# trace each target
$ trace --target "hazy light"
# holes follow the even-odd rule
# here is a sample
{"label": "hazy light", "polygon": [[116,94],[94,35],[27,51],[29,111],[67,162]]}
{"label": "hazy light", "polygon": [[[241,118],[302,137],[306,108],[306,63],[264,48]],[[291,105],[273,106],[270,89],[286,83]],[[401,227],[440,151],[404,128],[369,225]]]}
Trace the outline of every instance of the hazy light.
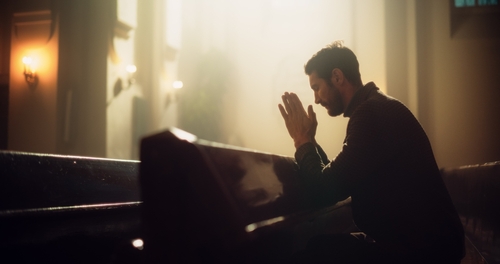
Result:
{"label": "hazy light", "polygon": [[181,89],[183,86],[183,82],[181,81],[174,81],[173,84],[173,88],[177,89]]}
{"label": "hazy light", "polygon": [[142,250],[144,245],[144,243],[142,239],[136,239],[132,241],[132,245],[136,248],[140,250]]}
{"label": "hazy light", "polygon": [[33,72],[34,73],[37,67],[36,68],[37,61],[30,56],[26,56],[24,57],[23,57],[22,61],[24,65],[25,69],[25,71],[29,72]]}
{"label": "hazy light", "polygon": [[135,73],[137,71],[137,67],[134,65],[127,65],[126,67],[126,71],[130,73]]}
{"label": "hazy light", "polygon": [[185,140],[189,142],[195,142],[197,139],[198,138],[194,135],[180,129],[173,127],[172,129],[171,127],[171,132],[177,137],[180,139]]}
{"label": "hazy light", "polygon": [[31,57],[25,56],[22,60],[23,64],[30,65],[33,63],[33,59]]}

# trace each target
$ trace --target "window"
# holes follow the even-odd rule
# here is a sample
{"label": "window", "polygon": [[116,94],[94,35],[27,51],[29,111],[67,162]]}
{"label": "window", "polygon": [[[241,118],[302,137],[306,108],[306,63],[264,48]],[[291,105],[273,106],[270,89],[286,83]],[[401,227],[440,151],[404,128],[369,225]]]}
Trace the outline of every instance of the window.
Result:
{"label": "window", "polygon": [[500,35],[498,28],[500,27],[500,9],[499,0],[450,0],[451,38],[498,38]]}
{"label": "window", "polygon": [[467,7],[484,6],[491,6],[498,5],[498,0],[454,0],[454,7],[459,8]]}

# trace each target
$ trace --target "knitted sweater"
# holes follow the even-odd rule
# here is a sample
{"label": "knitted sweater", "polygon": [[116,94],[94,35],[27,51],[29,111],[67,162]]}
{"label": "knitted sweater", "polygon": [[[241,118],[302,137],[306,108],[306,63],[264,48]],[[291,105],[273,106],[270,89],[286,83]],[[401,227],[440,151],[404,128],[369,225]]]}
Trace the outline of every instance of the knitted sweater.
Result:
{"label": "knitted sweater", "polygon": [[311,198],[319,204],[331,204],[351,196],[353,218],[359,229],[373,238],[383,247],[410,254],[422,250],[448,250],[450,254],[463,255],[463,228],[443,182],[428,139],[423,129],[410,111],[399,101],[384,94],[371,82],[356,92],[343,115],[349,118],[345,140],[341,151],[336,158],[328,162],[326,155],[319,145],[308,143],[298,147],[295,157],[300,169],[300,178],[309,191]]}

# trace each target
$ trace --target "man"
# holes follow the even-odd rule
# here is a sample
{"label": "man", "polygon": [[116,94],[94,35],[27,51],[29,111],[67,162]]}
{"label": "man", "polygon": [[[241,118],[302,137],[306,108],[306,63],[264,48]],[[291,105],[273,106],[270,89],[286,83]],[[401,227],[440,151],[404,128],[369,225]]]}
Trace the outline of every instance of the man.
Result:
{"label": "man", "polygon": [[329,261],[337,263],[459,263],[464,254],[464,235],[462,226],[442,179],[426,134],[412,113],[399,101],[383,94],[373,82],[362,85],[358,62],[354,53],[340,42],[335,42],[314,55],[305,66],[305,72],[309,77],[310,85],[314,93],[316,103],[326,108],[330,116],[344,115],[349,118],[343,149],[331,162],[315,140],[317,124],[316,116],[311,105],[306,112],[296,94],[286,92],[282,97],[284,103],[279,108],[296,149],[295,157],[300,169],[300,177],[312,199],[319,204],[332,204],[351,196],[353,220],[362,233],[321,236],[309,242],[307,249],[296,256],[295,261],[308,263]]}

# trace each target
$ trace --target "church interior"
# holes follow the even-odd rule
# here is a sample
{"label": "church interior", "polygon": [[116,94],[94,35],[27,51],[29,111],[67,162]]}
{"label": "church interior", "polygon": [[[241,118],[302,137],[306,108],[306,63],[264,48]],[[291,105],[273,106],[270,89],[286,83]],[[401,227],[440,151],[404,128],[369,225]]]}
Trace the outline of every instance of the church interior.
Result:
{"label": "church interior", "polygon": [[[179,206],[174,195],[183,196],[182,190],[171,186],[169,195],[155,188],[167,172],[176,173],[182,168],[182,161],[169,166],[142,162],[142,157],[156,158],[144,146],[155,150],[161,157],[177,160],[172,154],[164,152],[159,146],[179,147],[182,155],[197,162],[217,152],[217,143],[229,150],[215,156],[241,160],[248,172],[256,163],[277,179],[261,184],[274,186],[282,180],[281,175],[295,151],[278,109],[282,94],[286,91],[296,92],[306,105],[314,105],[319,124],[317,139],[331,158],[342,148],[348,119],[341,117],[332,118],[316,104],[303,68],[312,54],[333,41],[341,40],[357,54],[363,83],[373,81],[387,94],[398,99],[408,107],[427,133],[438,165],[446,175],[463,175],[456,168],[477,165],[488,179],[473,191],[492,195],[478,202],[488,208],[497,207],[500,170],[500,33],[500,6],[496,0],[312,0],[70,0],[4,0],[0,5],[0,155],[0,191],[0,224],[24,223],[9,231],[2,227],[5,237],[17,242],[0,242],[0,246],[22,255],[28,242],[28,251],[42,254],[50,246],[37,247],[29,241],[49,241],[58,226],[48,224],[55,218],[65,229],[60,234],[81,228],[88,234],[114,224],[113,236],[123,231],[130,239],[140,235],[138,223],[143,215],[154,226],[167,233],[188,232],[189,226],[174,221],[169,224],[184,226],[186,230],[163,229],[150,211],[159,212],[164,221],[173,215],[159,202],[164,201],[173,210]],[[247,228],[245,232],[227,234],[236,240],[257,230],[266,235],[265,227],[283,221],[282,216],[298,208],[285,212],[278,210],[270,214],[245,212],[243,220],[229,217],[228,223]],[[63,200],[58,192],[62,189],[61,178],[53,178],[32,164],[50,162],[44,169],[50,171],[56,165],[85,164],[74,171],[80,185],[88,189],[66,188],[63,193],[74,198]],[[498,223],[484,224],[489,247],[476,263],[500,263],[500,241],[494,234],[500,232]],[[161,197],[143,212],[142,199],[154,199],[140,192],[137,175],[147,170],[158,181],[145,180],[139,184]],[[202,185],[215,186],[218,180],[208,181],[193,186],[205,197],[233,206],[214,192],[203,191]],[[121,254],[118,263],[138,258],[135,251],[114,246],[103,251]],[[23,230],[33,219],[41,219],[48,225],[29,231],[40,235],[34,240]],[[206,169],[227,178],[220,159],[211,157]],[[21,210],[75,205],[56,215]],[[77,207],[87,203],[106,204],[112,212]],[[499,216],[485,209],[473,217],[500,220]],[[94,225],[93,232],[75,219],[79,217]],[[41,174],[36,182],[16,175]],[[454,185],[449,191],[462,199],[462,190]],[[211,220],[215,230],[225,230],[216,218]],[[161,238],[147,237],[158,246],[163,246]],[[209,154],[192,154],[192,145]],[[330,208],[330,213],[344,210],[343,204]],[[232,212],[214,209],[217,215],[228,216]],[[47,204],[39,200],[36,194],[48,198]],[[49,188],[52,194],[44,196],[43,188]],[[280,243],[288,239],[272,236]],[[255,157],[242,150],[256,151]],[[152,250],[154,257],[166,257]],[[101,168],[99,173],[86,167]],[[200,173],[201,169],[193,169],[192,174]],[[32,191],[32,198],[22,198]],[[262,250],[260,244],[251,250]],[[101,179],[95,175],[109,175]]]}

